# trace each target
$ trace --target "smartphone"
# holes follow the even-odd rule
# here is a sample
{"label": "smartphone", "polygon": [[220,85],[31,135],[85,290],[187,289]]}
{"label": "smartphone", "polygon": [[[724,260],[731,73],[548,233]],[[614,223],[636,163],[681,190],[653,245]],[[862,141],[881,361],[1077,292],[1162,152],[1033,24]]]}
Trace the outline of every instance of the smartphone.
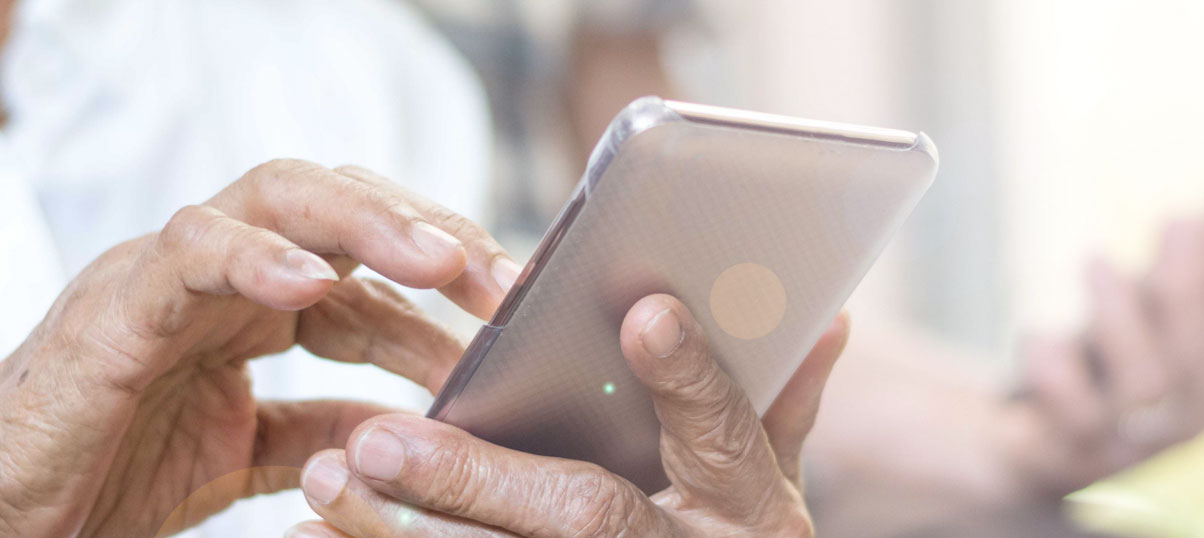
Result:
{"label": "smartphone", "polygon": [[640,297],[663,292],[681,299],[703,327],[716,361],[745,391],[758,413],[764,413],[933,180],[939,159],[929,137],[905,131],[822,122],[646,97],[631,103],[614,119],[590,157],[584,176],[490,322],[482,327],[438,395],[427,416],[459,427],[489,442],[535,454],[592,461],[651,493],[668,486],[659,455],[659,425],[649,396],[620,352],[619,331],[626,312]]}

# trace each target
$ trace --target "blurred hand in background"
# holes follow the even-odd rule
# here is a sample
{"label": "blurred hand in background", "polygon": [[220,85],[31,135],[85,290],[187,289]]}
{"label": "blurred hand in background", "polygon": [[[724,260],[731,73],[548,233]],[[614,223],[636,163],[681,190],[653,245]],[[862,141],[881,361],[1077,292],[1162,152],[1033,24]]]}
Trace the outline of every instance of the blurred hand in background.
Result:
{"label": "blurred hand in background", "polygon": [[1061,496],[1151,456],[1173,444],[1191,439],[1204,428],[1204,317],[1204,223],[1184,221],[1168,227],[1153,266],[1142,278],[1127,277],[1105,262],[1093,263],[1087,279],[1093,301],[1091,324],[1080,336],[1035,338],[1022,347],[1023,379],[1027,391],[1009,409],[1013,421],[1008,455],[1033,492]]}
{"label": "blurred hand in background", "polygon": [[[972,529],[989,529],[987,536],[1080,535],[1061,515],[1062,497],[1194,437],[1204,428],[1204,222],[1184,220],[1167,228],[1156,261],[1142,278],[1127,277],[1103,261],[1092,264],[1085,282],[1092,298],[1091,323],[1076,334],[1032,337],[1019,347],[1019,389],[1007,384],[1000,372],[973,370],[971,354],[910,332],[883,332],[851,341],[848,358],[833,377],[827,407],[812,442],[818,526],[839,535],[898,536],[914,532],[951,536]],[[866,503],[857,509],[849,508],[856,498]],[[867,510],[880,516],[866,519]]]}

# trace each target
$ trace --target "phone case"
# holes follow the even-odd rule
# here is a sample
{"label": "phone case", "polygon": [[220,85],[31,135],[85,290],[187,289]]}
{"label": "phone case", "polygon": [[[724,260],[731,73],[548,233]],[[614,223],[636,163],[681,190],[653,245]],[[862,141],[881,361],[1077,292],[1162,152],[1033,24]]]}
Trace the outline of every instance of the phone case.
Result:
{"label": "phone case", "polygon": [[626,312],[640,298],[659,291],[679,298],[702,324],[716,359],[745,391],[759,414],[763,414],[930,184],[938,167],[935,147],[924,134],[813,121],[647,98],[635,101],[616,117],[595,149],[575,194],[559,215],[492,320],[479,330],[427,415],[462,428],[487,441],[526,452],[595,462],[651,493],[668,485],[659,457],[659,427],[649,395],[629,369],[619,349],[619,328]]}

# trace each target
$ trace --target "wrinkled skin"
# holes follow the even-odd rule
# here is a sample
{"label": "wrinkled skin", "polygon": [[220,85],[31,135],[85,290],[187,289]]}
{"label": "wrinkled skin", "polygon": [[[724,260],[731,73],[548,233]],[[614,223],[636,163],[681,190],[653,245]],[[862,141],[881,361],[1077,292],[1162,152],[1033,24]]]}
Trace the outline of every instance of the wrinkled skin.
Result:
{"label": "wrinkled skin", "polygon": [[345,448],[322,451],[309,461],[301,484],[311,505],[326,521],[305,522],[291,529],[288,536],[337,538],[382,536],[595,537],[633,536],[712,537],[811,537],[814,533],[799,481],[799,454],[803,440],[814,421],[822,388],[847,338],[848,318],[842,314],[823,336],[762,420],[758,418],[747,398],[710,356],[699,326],[683,305],[668,295],[652,295],[638,302],[627,314],[621,332],[621,348],[632,369],[651,392],[662,429],[660,454],[673,486],[648,498],[625,480],[589,463],[535,456],[490,445],[448,425],[414,416],[384,415],[371,419],[358,428]]}
{"label": "wrinkled skin", "polygon": [[[491,446],[448,426],[353,401],[259,402],[252,397],[246,361],[299,344],[320,357],[346,362],[372,363],[436,390],[462,352],[462,343],[384,283],[347,277],[359,262],[410,288],[436,288],[471,314],[489,316],[518,275],[518,268],[478,225],[354,166],[331,170],[301,161],[274,161],[258,167],[202,205],[182,208],[160,232],[113,247],[74,279],[35,331],[0,369],[0,536],[165,536],[204,520],[241,497],[298,486],[298,466],[335,462],[348,478],[333,501],[311,501],[322,515],[351,532],[404,534],[424,523],[452,533],[551,535],[686,535],[809,536],[812,532],[799,481],[799,449],[815,418],[820,391],[847,337],[847,316],[840,316],[760,421],[743,395],[711,360],[695,321],[675,299],[649,296],[631,309],[623,329],[622,348],[636,373],[653,392],[665,430],[663,452],[674,487],[649,499],[624,481],[590,464],[534,457]],[[350,447],[350,468],[363,472],[356,455],[368,432],[382,432],[431,457],[410,459],[386,480],[351,479],[341,447]],[[382,528],[379,513],[403,506],[401,500],[428,510],[407,513],[408,529]],[[294,532],[340,533],[328,522],[302,524]],[[321,473],[310,473],[309,485],[321,484]]]}
{"label": "wrinkled skin", "polygon": [[[95,536],[150,536],[190,526],[245,496],[297,486],[297,469],[317,450],[343,445],[359,422],[388,410],[352,401],[256,402],[251,393],[246,360],[299,344],[320,356],[346,362],[369,362],[437,389],[461,352],[460,342],[382,283],[346,277],[360,261],[393,281],[413,287],[436,288],[470,312],[488,316],[517,275],[517,267],[488,235],[476,225],[363,169],[329,169],[299,161],[274,161],[256,168],[203,205],[181,209],[162,231],[116,246],[85,269],[68,287],[39,326],[0,369],[0,535],[30,537]],[[227,487],[206,489],[177,512],[176,507],[200,487],[221,477]]]}

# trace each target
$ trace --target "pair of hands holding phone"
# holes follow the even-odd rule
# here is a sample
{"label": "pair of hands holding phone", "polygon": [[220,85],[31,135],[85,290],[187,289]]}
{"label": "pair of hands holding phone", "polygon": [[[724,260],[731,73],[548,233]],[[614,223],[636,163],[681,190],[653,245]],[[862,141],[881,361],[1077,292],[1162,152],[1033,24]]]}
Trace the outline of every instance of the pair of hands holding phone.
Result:
{"label": "pair of hands holding phone", "polygon": [[814,420],[822,387],[848,335],[848,317],[838,317],[764,418],[758,418],[742,393],[709,356],[705,341],[689,312],[671,296],[653,295],[632,306],[622,326],[621,347],[635,373],[651,391],[662,426],[662,455],[673,486],[649,498],[624,480],[592,464],[529,455],[490,445],[448,425],[352,401],[264,402],[252,398],[246,361],[299,344],[320,357],[344,362],[371,363],[437,391],[461,354],[462,343],[383,283],[348,276],[360,262],[405,287],[435,288],[477,317],[489,316],[517,276],[519,267],[475,224],[364,169],[346,167],[330,170],[304,161],[274,161],[256,168],[206,203],[182,209],[160,232],[124,243],[101,256],[71,283],[39,326],[0,370],[0,536],[147,536],[168,534],[198,523],[243,497],[299,486],[325,521],[302,523],[289,532],[295,536],[809,536],[812,532],[799,478],[800,447]]}

